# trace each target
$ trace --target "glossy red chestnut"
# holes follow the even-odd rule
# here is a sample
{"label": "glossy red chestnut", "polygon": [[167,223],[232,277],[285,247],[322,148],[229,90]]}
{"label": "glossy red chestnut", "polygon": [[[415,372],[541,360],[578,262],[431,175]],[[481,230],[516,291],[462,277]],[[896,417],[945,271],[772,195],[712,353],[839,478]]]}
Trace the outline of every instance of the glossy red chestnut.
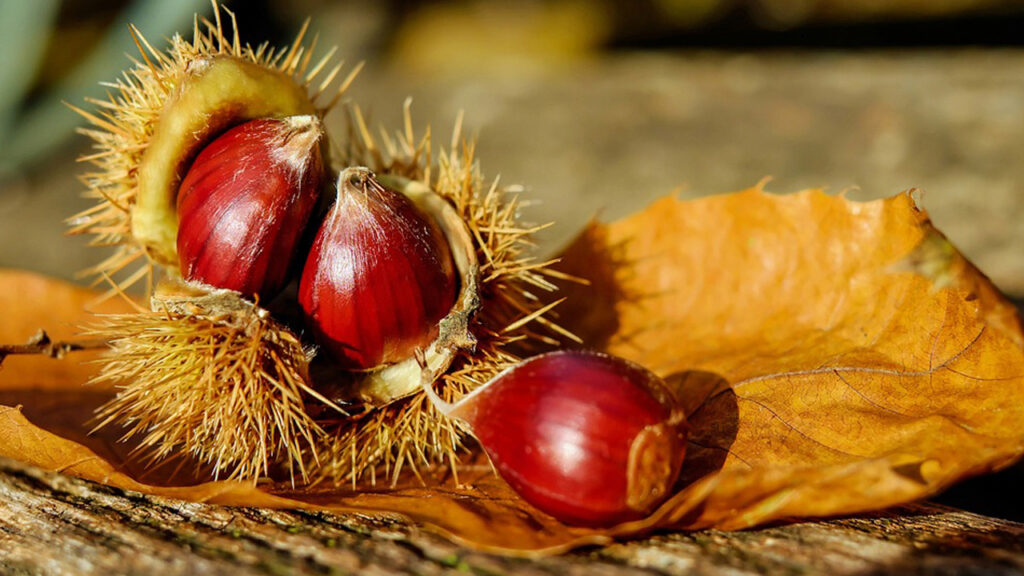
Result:
{"label": "glossy red chestnut", "polygon": [[299,301],[309,326],[317,342],[345,367],[352,370],[367,370],[411,358],[416,349],[426,347],[438,334],[438,323],[453,308],[458,282],[450,248],[437,223],[403,195],[381,185],[370,170],[363,168],[348,168],[339,175],[337,198],[317,234],[300,279]]}
{"label": "glossy red chestnut", "polygon": [[466,422],[500,475],[530,504],[566,523],[589,526],[608,526],[644,517],[668,497],[677,478],[686,447],[686,429],[682,412],[677,408],[672,395],[660,378],[638,365],[613,356],[583,351],[561,351],[533,357],[507,370],[454,405],[445,404],[428,386],[424,386],[435,405],[448,415]]}
{"label": "glossy red chestnut", "polygon": [[322,180],[322,163],[319,143],[322,135],[321,123],[316,116],[296,116],[283,119],[253,120],[232,128],[214,140],[198,154],[182,181],[177,197],[178,227],[177,245],[181,274],[188,280],[267,299],[277,294],[288,282],[297,246],[318,199]]}

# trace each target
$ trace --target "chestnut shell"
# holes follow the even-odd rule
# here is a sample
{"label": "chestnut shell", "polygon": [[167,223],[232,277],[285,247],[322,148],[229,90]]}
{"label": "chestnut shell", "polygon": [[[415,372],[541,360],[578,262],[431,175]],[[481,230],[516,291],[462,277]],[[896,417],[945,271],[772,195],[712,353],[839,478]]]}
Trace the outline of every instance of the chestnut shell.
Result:
{"label": "chestnut shell", "polygon": [[467,422],[499,473],[526,501],[566,523],[589,526],[608,526],[644,517],[669,496],[679,472],[686,445],[686,425],[670,391],[657,376],[638,365],[613,356],[585,351],[560,351],[533,357],[503,372],[481,388],[450,407],[449,415]]}
{"label": "chestnut shell", "polygon": [[319,196],[322,179],[322,161],[318,143],[322,134],[319,121],[314,115],[286,118],[253,120],[232,128],[208,144],[195,159],[182,181],[177,200],[179,223],[177,242],[181,274],[188,280],[239,292],[248,297],[256,295],[265,300],[277,295],[289,281],[296,250]]}
{"label": "chestnut shell", "polygon": [[325,219],[315,239],[300,280],[299,301],[315,339],[342,366],[351,370],[369,370],[411,358],[415,350],[429,345],[438,335],[440,320],[447,315],[455,303],[458,285],[451,249],[438,225],[405,196],[381,185],[370,171],[349,169],[339,177],[337,199]]}

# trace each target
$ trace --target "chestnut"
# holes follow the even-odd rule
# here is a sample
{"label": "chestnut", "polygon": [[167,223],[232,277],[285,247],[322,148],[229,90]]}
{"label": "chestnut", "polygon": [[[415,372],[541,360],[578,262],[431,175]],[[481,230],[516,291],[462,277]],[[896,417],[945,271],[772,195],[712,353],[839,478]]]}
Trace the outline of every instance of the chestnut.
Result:
{"label": "chestnut", "polygon": [[322,175],[322,163],[319,143],[322,136],[321,121],[313,114],[279,119],[253,120],[232,128],[212,141],[199,153],[183,178],[177,197],[178,226],[177,243],[181,274],[187,280],[239,292],[248,297],[272,298],[286,285],[300,239],[319,197]]}
{"label": "chestnut", "polygon": [[686,446],[685,417],[662,379],[638,365],[615,356],[585,351],[559,351],[532,357],[506,370],[453,405],[441,400],[424,378],[423,387],[434,404],[443,413],[464,423],[478,440],[500,476],[526,501],[564,523],[595,527],[609,526],[645,517],[669,496],[679,473]]}
{"label": "chestnut", "polygon": [[301,275],[299,291],[299,302],[315,340],[340,364],[348,370],[370,370],[412,358],[415,350],[424,348],[438,336],[440,321],[452,310],[458,291],[456,268],[450,247],[438,223],[424,213],[406,196],[382,185],[367,168],[348,168],[339,175],[336,199],[317,234]]}

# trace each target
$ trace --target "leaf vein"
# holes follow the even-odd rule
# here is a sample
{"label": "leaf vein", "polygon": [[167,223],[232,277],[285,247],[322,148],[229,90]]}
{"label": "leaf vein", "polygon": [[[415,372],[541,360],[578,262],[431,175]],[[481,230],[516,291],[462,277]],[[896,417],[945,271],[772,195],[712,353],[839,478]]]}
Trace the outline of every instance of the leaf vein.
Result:
{"label": "leaf vein", "polygon": [[843,372],[877,374],[896,376],[923,377],[930,376],[940,369],[945,369],[951,363],[958,359],[977,342],[985,331],[985,327],[982,327],[978,334],[960,351],[938,365],[922,371],[913,371],[866,367],[862,366],[825,366],[808,370],[785,372],[756,376],[740,380],[733,384],[734,390],[740,386],[767,380],[782,378],[819,375],[833,373]]}
{"label": "leaf vein", "polygon": [[778,415],[774,410],[767,405],[755,399],[737,396],[737,399],[752,403],[760,407],[768,412],[776,419],[785,426],[794,432],[805,438],[811,442],[833,452],[847,456],[862,458],[865,456],[851,453],[829,445],[804,432]]}

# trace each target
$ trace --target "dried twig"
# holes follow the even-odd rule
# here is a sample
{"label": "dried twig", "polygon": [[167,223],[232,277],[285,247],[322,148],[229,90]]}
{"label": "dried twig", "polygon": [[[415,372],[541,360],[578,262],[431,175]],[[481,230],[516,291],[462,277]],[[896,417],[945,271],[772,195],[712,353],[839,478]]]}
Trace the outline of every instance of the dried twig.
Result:
{"label": "dried twig", "polygon": [[54,342],[44,330],[40,329],[37,333],[30,338],[25,344],[17,345],[0,344],[0,366],[8,355],[45,355],[51,358],[60,359],[70,352],[76,351],[106,348],[107,341],[98,339],[94,340],[73,341],[69,342],[61,341]]}

